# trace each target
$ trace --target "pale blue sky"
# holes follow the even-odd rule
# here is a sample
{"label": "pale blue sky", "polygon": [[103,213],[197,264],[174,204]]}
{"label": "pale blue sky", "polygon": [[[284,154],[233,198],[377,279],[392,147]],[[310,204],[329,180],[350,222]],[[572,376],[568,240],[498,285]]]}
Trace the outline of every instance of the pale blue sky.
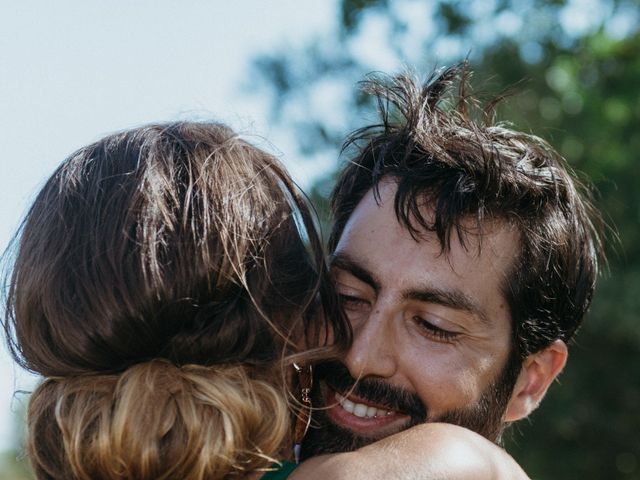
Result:
{"label": "pale blue sky", "polygon": [[[287,132],[266,123],[268,102],[265,91],[254,94],[242,87],[252,83],[248,77],[250,60],[256,54],[303,43],[323,31],[335,28],[337,0],[331,0],[182,0],[0,0],[0,249],[4,250],[34,194],[57,165],[72,151],[113,131],[149,122],[185,118],[212,118],[224,121],[281,157],[304,187],[314,174],[327,166],[295,163],[293,143]],[[12,429],[11,411],[16,411],[24,399],[12,399],[14,390],[29,387],[33,381],[14,367],[3,344],[0,348],[0,451],[9,448]]]}

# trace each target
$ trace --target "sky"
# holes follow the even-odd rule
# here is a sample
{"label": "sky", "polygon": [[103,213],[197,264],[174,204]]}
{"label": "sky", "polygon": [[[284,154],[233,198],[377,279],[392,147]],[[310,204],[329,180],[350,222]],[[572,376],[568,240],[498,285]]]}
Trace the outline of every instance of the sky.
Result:
{"label": "sky", "polygon": [[[283,160],[303,189],[328,164],[295,162],[294,143],[287,133],[267,122],[269,101],[264,90],[253,91],[256,79],[250,77],[250,62],[256,55],[300,44],[336,27],[337,0],[235,0],[218,0],[0,0],[0,251],[4,251],[34,196],[58,164],[73,151],[112,132],[150,122],[183,119],[211,119],[224,121],[254,143],[269,150]],[[0,452],[11,448],[15,422],[13,418],[26,404],[26,397],[13,392],[31,388],[35,380],[13,364],[3,343],[0,347]]]}

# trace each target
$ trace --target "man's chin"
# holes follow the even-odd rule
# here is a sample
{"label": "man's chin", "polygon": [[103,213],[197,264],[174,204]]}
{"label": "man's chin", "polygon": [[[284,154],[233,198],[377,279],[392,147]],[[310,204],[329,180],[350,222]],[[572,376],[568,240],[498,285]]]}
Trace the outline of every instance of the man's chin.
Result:
{"label": "man's chin", "polygon": [[[317,365],[316,380],[311,396],[313,405],[319,407],[314,410],[312,425],[302,446],[302,456],[306,458],[325,453],[346,452],[358,449],[387,436],[425,422],[429,419],[427,407],[415,393],[405,391],[386,382],[382,379],[370,378],[361,379],[357,384],[343,364],[332,362]],[[521,365],[519,357],[514,353],[496,380],[487,387],[476,403],[447,411],[429,420],[458,425],[472,430],[490,440],[499,443],[504,426],[503,417]]]}
{"label": "man's chin", "polygon": [[[321,388],[317,390],[316,404],[322,404],[327,406],[314,411],[312,426],[309,430],[302,446],[302,458],[304,459],[323,454],[347,452],[356,450],[383,438],[401,431],[412,426],[411,417],[397,412],[378,404],[374,404],[354,395],[350,395],[346,392],[336,395],[335,391],[322,382]],[[351,404],[345,404],[344,400],[348,400]],[[363,412],[366,405],[367,412]]]}
{"label": "man's chin", "polygon": [[379,438],[365,437],[356,434],[347,429],[341,427],[329,420],[327,414],[316,415],[320,417],[309,430],[302,445],[301,458],[304,460],[318,455],[336,453],[349,452],[357,450],[374,442]]}

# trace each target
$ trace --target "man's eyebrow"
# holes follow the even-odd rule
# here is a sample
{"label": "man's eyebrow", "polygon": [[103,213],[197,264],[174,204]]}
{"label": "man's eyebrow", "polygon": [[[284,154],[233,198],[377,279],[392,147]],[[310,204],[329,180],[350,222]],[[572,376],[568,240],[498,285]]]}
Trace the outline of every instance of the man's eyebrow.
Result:
{"label": "man's eyebrow", "polygon": [[359,280],[367,284],[373,288],[375,292],[379,292],[380,288],[380,282],[374,277],[375,276],[354,259],[347,254],[338,252],[330,256],[329,264],[331,268],[338,268],[347,272],[355,277]]}
{"label": "man's eyebrow", "polygon": [[482,323],[487,324],[491,323],[484,310],[477,305],[474,301],[461,291],[457,290],[445,290],[430,287],[419,290],[412,290],[402,293],[402,300],[412,300],[437,304],[447,307],[468,312],[480,319]]}

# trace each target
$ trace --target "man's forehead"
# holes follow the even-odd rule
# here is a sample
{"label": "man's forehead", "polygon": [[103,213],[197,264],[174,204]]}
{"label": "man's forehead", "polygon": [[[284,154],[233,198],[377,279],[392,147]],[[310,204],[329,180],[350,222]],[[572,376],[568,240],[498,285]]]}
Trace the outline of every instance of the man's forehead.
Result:
{"label": "man's forehead", "polygon": [[347,222],[347,227],[359,209],[373,208],[374,204],[377,209],[376,216],[380,215],[394,227],[408,232],[416,242],[439,243],[443,255],[448,256],[448,245],[460,245],[464,251],[470,254],[481,255],[486,242],[488,248],[506,248],[511,259],[518,252],[521,240],[519,230],[513,222],[504,217],[489,214],[485,214],[481,218],[476,214],[461,215],[455,218],[455,223],[448,226],[448,236],[441,242],[436,233],[437,220],[435,203],[436,199],[427,188],[423,194],[418,196],[416,203],[418,210],[406,209],[406,215],[409,225],[403,222],[402,214],[403,206],[396,206],[396,198],[398,186],[397,181],[390,177],[385,177],[375,186],[370,189],[361,200]]}

